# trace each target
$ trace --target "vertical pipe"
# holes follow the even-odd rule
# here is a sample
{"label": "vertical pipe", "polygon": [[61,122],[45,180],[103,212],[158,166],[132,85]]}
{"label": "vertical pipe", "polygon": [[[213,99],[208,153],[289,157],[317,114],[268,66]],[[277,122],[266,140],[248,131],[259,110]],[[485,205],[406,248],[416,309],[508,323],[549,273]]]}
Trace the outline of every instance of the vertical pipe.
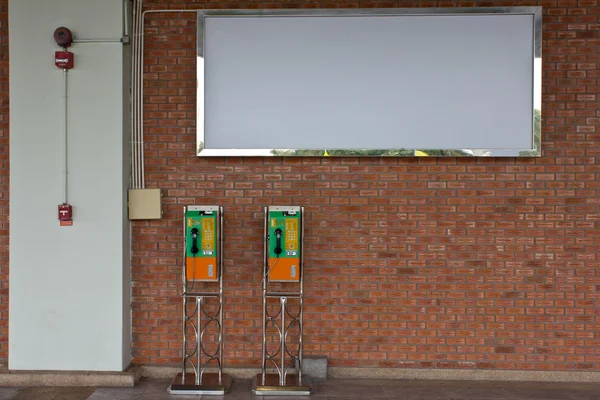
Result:
{"label": "vertical pipe", "polygon": [[135,100],[133,103],[133,113],[134,117],[133,124],[134,124],[132,146],[134,146],[134,159],[135,177],[134,175],[135,183],[135,188],[140,189],[139,176],[138,160],[137,137],[139,130],[138,123],[139,125],[139,120],[138,105],[141,100],[139,96],[139,87],[140,65],[139,53],[140,44],[139,40],[140,38],[139,9],[142,0],[136,0],[136,6],[134,20],[135,25],[134,32],[134,38],[135,48],[133,52],[133,56],[135,60],[135,70],[136,72],[134,80],[134,90],[133,95]]}
{"label": "vertical pipe", "polygon": [[286,348],[285,347],[286,337],[285,332],[286,334],[285,319],[286,307],[286,303],[287,297],[280,297],[281,317],[280,343],[281,349],[280,347],[281,355],[281,367],[279,373],[279,386],[285,386],[286,380],[285,357]]}
{"label": "vertical pipe", "polygon": [[300,296],[299,301],[299,308],[300,306],[299,315],[299,340],[298,363],[298,385],[302,387],[302,378],[303,358],[302,354],[303,350],[303,298],[304,297]]}
{"label": "vertical pipe", "polygon": [[63,204],[66,204],[68,200],[68,70],[63,68],[63,75],[64,91],[63,95],[64,105],[63,103],[64,110],[63,121],[64,125],[63,140],[63,150],[64,154],[63,165]]}
{"label": "vertical pipe", "polygon": [[186,216],[187,208],[188,207],[184,206],[183,211],[183,225],[184,229],[183,244],[183,272],[182,276],[183,284],[183,295],[182,293],[183,301],[183,361],[182,376],[183,378],[182,383],[186,382],[185,381],[186,371],[187,349],[186,326],[187,328],[187,312],[186,314],[187,306],[187,290],[186,267],[186,227]]}
{"label": "vertical pipe", "polygon": [[223,385],[222,379],[223,363],[223,276],[224,272],[223,259],[223,217],[223,207],[219,207],[219,213],[218,238],[219,242],[218,265],[220,277],[219,278],[219,326],[219,372],[218,370],[219,385]]}
{"label": "vertical pipe", "polygon": [[138,41],[138,17],[139,15],[137,6],[141,0],[137,0],[136,7],[132,8],[133,20],[132,45],[132,71],[131,94],[132,98],[131,105],[131,159],[132,169],[131,173],[132,181],[132,189],[139,189],[138,179],[137,156],[136,142],[137,132],[137,103],[139,102],[137,78],[139,73],[139,62],[137,54],[137,50],[139,46]]}
{"label": "vertical pipe", "polygon": [[136,164],[138,188],[143,188],[140,177],[140,158],[139,143],[142,133],[141,133],[143,125],[143,116],[141,112],[143,105],[142,84],[143,86],[143,46],[144,28],[142,10],[143,0],[137,0],[137,39],[137,43],[136,56],[138,61],[137,64],[138,75],[137,73],[136,96],[137,100],[136,105],[136,113],[137,117],[136,124]]}
{"label": "vertical pipe", "polygon": [[269,238],[268,231],[268,208],[264,206],[264,231],[263,250],[264,258],[263,262],[262,285],[262,301],[263,309],[262,332],[262,385],[266,385],[266,326],[267,322],[266,311],[266,294],[268,266],[268,242]]}
{"label": "vertical pipe", "polygon": [[300,221],[300,279],[299,315],[299,339],[298,362],[298,385],[302,385],[303,352],[303,297],[304,275],[304,234],[305,220],[304,207],[299,208],[301,212]]}
{"label": "vertical pipe", "polygon": [[[141,122],[139,136],[139,148],[140,154],[139,152],[140,176],[141,188],[144,189],[145,187],[145,181],[144,150],[144,137],[143,122]],[[140,81],[140,87],[143,88],[143,80],[144,72],[142,69],[141,74],[142,78]],[[143,113],[140,110],[140,120],[142,121],[144,117]],[[142,48],[140,56],[142,60],[144,56]],[[143,96],[140,96],[142,102],[144,101]]]}
{"label": "vertical pipe", "polygon": [[183,295],[185,296],[187,293],[187,283],[188,285],[187,276],[187,235],[186,222],[187,224],[186,217],[188,208],[185,205],[183,208],[183,237],[182,252],[183,250],[182,258],[183,262],[182,269],[182,275]]}
{"label": "vertical pipe", "polygon": [[144,188],[143,173],[140,166],[143,165],[143,160],[141,152],[141,143],[143,136],[143,120],[144,116],[142,111],[143,109],[143,88],[144,66],[143,54],[144,46],[144,23],[142,9],[142,0],[138,0],[139,5],[138,38],[138,50],[137,48],[139,64],[138,85],[138,95],[139,99],[137,107],[138,121],[138,129],[137,127],[138,135],[137,142],[138,154],[138,179],[139,187],[143,189]]}
{"label": "vertical pipe", "polygon": [[187,298],[184,293],[183,298],[183,327],[182,331],[183,343],[183,354],[182,377],[182,384],[185,383],[186,373],[187,350],[187,339],[186,335],[187,319],[187,312],[186,314],[187,306]]}
{"label": "vertical pipe", "polygon": [[301,211],[300,220],[300,276],[300,297],[304,296],[303,295],[304,272],[304,227],[305,223],[304,212],[304,207],[300,207],[300,213]]}
{"label": "vertical pipe", "polygon": [[124,35],[122,36],[129,36],[129,17],[128,12],[129,10],[127,5],[129,0],[123,0],[124,23]]}
{"label": "vertical pipe", "polygon": [[134,62],[135,73],[133,79],[133,96],[134,100],[132,103],[133,126],[132,133],[133,163],[135,171],[134,176],[135,188],[140,189],[139,174],[139,168],[138,164],[139,154],[137,146],[139,127],[139,114],[138,109],[141,99],[139,95],[139,86],[140,66],[141,62],[139,58],[140,40],[140,7],[142,3],[142,0],[136,0],[133,20],[134,28],[132,37],[133,47],[132,51]]}
{"label": "vertical pipe", "polygon": [[197,297],[196,300],[197,325],[196,343],[197,361],[196,379],[195,381],[196,385],[202,385],[202,370],[201,357],[202,349],[201,347],[202,343],[201,320],[201,316],[202,310],[201,312],[203,297]]}

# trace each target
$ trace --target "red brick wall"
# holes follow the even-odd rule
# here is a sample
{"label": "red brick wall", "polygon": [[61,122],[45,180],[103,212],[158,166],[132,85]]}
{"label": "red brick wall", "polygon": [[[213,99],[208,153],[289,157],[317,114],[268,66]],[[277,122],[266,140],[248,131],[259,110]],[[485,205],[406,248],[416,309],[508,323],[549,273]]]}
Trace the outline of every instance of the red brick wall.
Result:
{"label": "red brick wall", "polygon": [[387,1],[326,1],[220,2],[158,0],[146,2],[148,8],[222,8],[361,7],[544,6],[543,157],[535,159],[487,158],[195,158],[195,18],[191,15],[150,15],[146,24],[145,74],[146,185],[164,190],[164,219],[133,223],[133,343],[135,364],[180,365],[180,302],[182,207],[187,204],[219,204],[226,207],[225,226],[226,365],[258,365],[260,357],[260,275],[262,259],[262,206],[269,204],[303,204],[307,211],[305,354],[328,355],[331,366],[548,370],[600,370],[599,308],[600,290],[600,187],[599,82],[600,44],[597,0],[499,1],[439,1],[417,2]]}
{"label": "red brick wall", "polygon": [[8,82],[9,78],[8,21],[8,0],[0,0],[0,361],[8,360],[8,305],[9,247],[9,93]]}

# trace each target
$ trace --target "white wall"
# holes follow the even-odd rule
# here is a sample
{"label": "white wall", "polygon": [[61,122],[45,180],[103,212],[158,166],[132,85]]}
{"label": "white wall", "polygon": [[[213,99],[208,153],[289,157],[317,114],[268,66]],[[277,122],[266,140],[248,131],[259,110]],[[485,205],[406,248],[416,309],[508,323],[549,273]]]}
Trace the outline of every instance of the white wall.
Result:
{"label": "white wall", "polygon": [[54,52],[59,49],[52,37],[55,29],[63,25],[72,30],[77,38],[121,38],[123,29],[123,0],[11,0],[9,4],[10,48],[10,263],[9,368],[35,370],[92,370],[121,371],[130,363],[130,310],[129,225],[126,218],[126,189],[128,185],[128,105],[127,49],[121,43],[75,44],[69,49],[75,54],[75,68],[69,72],[69,190],[68,201],[74,206],[74,226],[60,228],[57,219],[57,207],[62,201],[62,150],[63,82],[62,71],[54,66]]}

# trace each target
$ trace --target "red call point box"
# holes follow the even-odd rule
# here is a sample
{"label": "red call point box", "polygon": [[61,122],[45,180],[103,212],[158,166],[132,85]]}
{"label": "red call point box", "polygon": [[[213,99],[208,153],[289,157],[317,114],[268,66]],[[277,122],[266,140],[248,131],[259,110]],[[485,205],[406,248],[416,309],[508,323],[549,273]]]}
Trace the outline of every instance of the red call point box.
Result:
{"label": "red call point box", "polygon": [[72,213],[72,206],[68,204],[62,204],[58,206],[58,217],[60,224],[60,226],[72,226],[73,223],[72,218],[73,214]]}
{"label": "red call point box", "polygon": [[57,51],[55,54],[55,64],[58,68],[63,69],[72,69],[74,66],[74,53],[66,51]]}

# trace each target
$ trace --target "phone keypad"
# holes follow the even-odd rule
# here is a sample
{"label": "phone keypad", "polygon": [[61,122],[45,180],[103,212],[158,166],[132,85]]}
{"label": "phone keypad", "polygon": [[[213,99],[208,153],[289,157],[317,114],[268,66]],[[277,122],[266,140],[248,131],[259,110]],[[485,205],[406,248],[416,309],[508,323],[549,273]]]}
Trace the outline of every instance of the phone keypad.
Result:
{"label": "phone keypad", "polygon": [[214,220],[205,218],[202,223],[202,246],[203,250],[214,250]]}
{"label": "phone keypad", "polygon": [[285,224],[286,232],[286,250],[294,250],[298,249],[298,223],[296,219],[287,219]]}

